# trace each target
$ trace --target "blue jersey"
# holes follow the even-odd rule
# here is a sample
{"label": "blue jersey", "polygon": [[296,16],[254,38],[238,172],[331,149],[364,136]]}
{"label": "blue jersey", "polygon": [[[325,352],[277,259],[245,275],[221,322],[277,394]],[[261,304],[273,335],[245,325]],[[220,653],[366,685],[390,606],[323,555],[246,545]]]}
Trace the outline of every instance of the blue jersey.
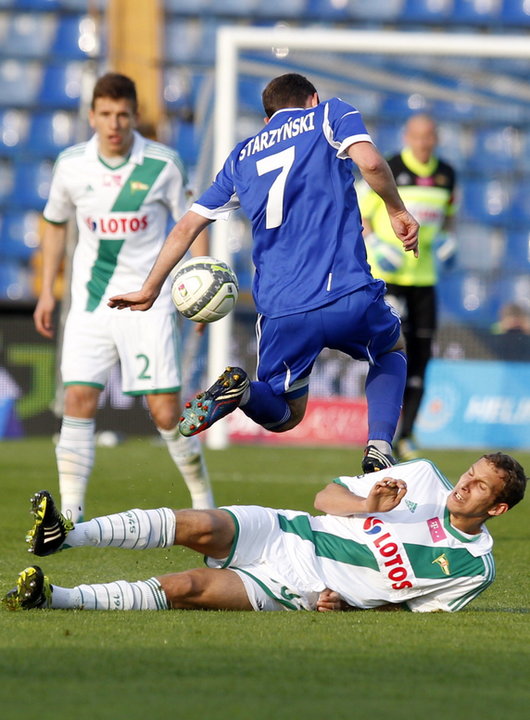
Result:
{"label": "blue jersey", "polygon": [[337,97],[308,109],[283,109],[276,112],[260,132],[237,145],[229,156],[214,182],[190,209],[210,219],[225,218],[230,211],[241,207],[251,221],[253,237],[253,261],[256,269],[253,286],[254,302],[259,313],[274,318],[314,309],[329,303],[372,281],[363,239],[359,208],[353,182],[352,163],[346,151],[352,143],[371,140],[358,111]]}

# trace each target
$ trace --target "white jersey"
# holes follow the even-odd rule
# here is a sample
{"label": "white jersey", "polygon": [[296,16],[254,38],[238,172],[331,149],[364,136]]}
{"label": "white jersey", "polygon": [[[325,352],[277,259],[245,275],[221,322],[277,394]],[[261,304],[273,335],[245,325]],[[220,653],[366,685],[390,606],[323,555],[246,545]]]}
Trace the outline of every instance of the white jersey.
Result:
{"label": "white jersey", "polygon": [[[44,211],[44,218],[51,223],[64,223],[71,218],[75,209],[79,237],[73,260],[72,291],[72,311],[111,312],[107,305],[108,297],[140,288],[154,263],[164,241],[170,215],[176,221],[186,210],[192,195],[186,187],[185,172],[177,153],[162,144],[147,140],[135,132],[132,150],[126,161],[118,167],[110,167],[98,155],[97,135],[88,142],[69,147],[59,155],[55,164],[49,198]],[[168,311],[172,308],[169,287],[167,282],[152,309]]]}
{"label": "white jersey", "polygon": [[[450,524],[446,503],[453,486],[428,460],[416,460],[365,476],[343,477],[336,480],[357,495],[366,496],[374,482],[387,476],[405,480],[408,491],[398,506],[390,512],[341,517],[332,515],[315,516],[291,510],[266,510],[276,516],[276,529],[264,527],[268,535],[259,557],[246,556],[254,564],[247,574],[255,578],[268,593],[285,606],[286,591],[280,596],[274,589],[276,582],[288,589],[293,610],[298,607],[312,608],[316,594],[326,587],[338,592],[351,606],[367,609],[388,603],[403,604],[414,612],[458,611],[490,585],[495,576],[491,536],[484,526],[478,535],[465,535]],[[243,522],[250,527],[241,529],[240,538],[257,537],[259,523]],[[227,566],[245,569],[244,553],[238,553],[239,545]],[[235,516],[245,518],[235,507]],[[275,579],[269,585],[268,577]]]}

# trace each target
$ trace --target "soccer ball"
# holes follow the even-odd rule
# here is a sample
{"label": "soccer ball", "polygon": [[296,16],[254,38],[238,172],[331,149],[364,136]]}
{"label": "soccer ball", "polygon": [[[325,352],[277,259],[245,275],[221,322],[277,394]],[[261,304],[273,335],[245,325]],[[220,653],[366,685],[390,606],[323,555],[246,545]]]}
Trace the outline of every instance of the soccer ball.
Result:
{"label": "soccer ball", "polygon": [[208,256],[192,258],[176,266],[171,274],[172,280],[172,299],[178,311],[187,318],[196,322],[208,323],[216,321],[227,315],[234,307],[238,298],[238,280],[232,269],[224,262]]}

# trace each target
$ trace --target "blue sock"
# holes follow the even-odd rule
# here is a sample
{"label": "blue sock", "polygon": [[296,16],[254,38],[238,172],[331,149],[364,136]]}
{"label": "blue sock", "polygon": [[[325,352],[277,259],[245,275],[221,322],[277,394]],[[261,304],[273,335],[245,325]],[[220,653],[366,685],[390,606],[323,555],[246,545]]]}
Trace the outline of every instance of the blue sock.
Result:
{"label": "blue sock", "polygon": [[368,408],[368,440],[375,439],[384,440],[391,444],[395,433],[400,414],[407,374],[407,364],[405,352],[400,351],[393,351],[379,356],[375,365],[370,366],[366,382],[366,393]]}
{"label": "blue sock", "polygon": [[284,424],[291,417],[291,412],[288,404],[283,396],[275,395],[268,383],[259,381],[252,381],[249,387],[249,399],[245,404],[239,406],[242,411],[255,422],[267,429],[273,429]]}

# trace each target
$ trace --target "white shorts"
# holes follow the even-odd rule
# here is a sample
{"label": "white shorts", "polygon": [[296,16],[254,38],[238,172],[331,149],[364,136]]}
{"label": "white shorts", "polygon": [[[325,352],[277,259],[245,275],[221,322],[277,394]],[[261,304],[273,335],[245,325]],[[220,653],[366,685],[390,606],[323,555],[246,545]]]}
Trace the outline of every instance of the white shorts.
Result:
{"label": "white shorts", "polygon": [[[301,578],[296,575],[284,543],[284,534],[279,527],[278,513],[275,509],[258,506],[231,506],[222,508],[231,514],[236,524],[236,534],[231,552],[228,558],[221,560],[209,557],[205,559],[207,566],[214,568],[227,568],[237,573],[243,582],[250,602],[254,610],[263,611],[286,610],[314,610],[320,592],[325,586],[313,578]],[[289,517],[304,514],[297,511],[281,510],[282,515]]]}
{"label": "white shorts", "polygon": [[122,385],[123,392],[130,395],[169,393],[179,391],[181,386],[180,343],[175,314],[159,312],[132,312],[124,310],[108,313],[70,312],[65,323],[61,365],[62,380],[65,385],[85,384],[104,389],[112,367],[119,361],[121,365]]}

